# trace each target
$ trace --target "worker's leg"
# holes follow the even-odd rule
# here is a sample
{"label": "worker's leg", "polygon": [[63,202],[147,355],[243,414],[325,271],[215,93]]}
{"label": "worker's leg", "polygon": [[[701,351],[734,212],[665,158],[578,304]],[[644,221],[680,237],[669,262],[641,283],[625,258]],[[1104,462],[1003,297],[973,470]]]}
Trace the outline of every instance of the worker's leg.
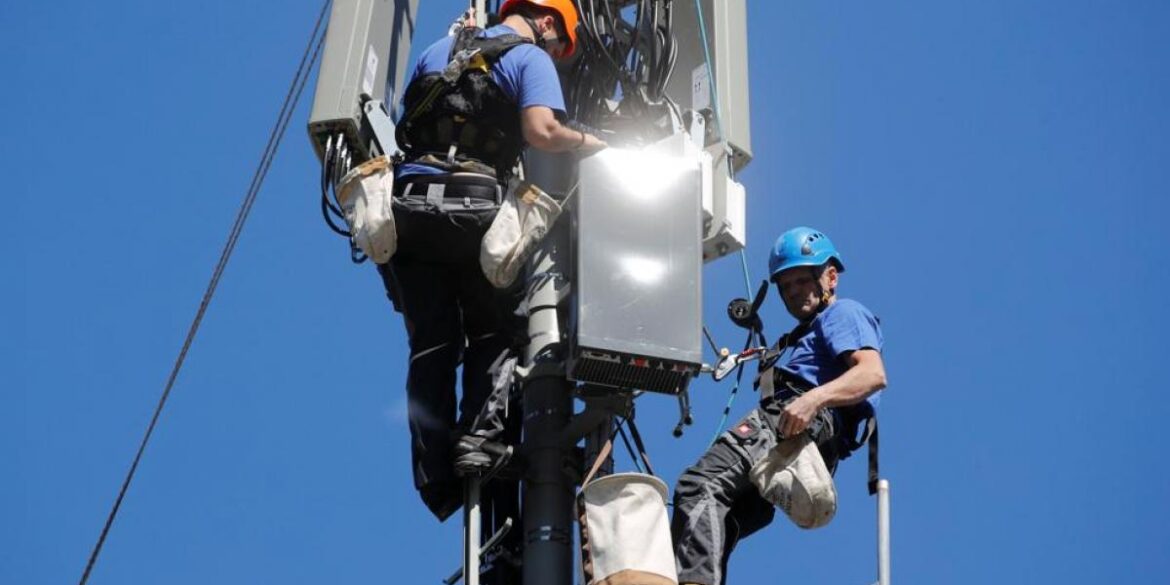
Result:
{"label": "worker's leg", "polygon": [[[496,289],[485,279],[477,259],[459,267],[459,303],[462,310],[467,346],[463,361],[462,380],[463,395],[460,404],[459,429],[479,440],[499,441],[504,428],[504,418],[512,382],[512,374],[515,364],[514,344],[516,331],[521,322],[514,315],[517,297]],[[461,440],[456,452],[476,446],[464,445],[465,440]]]}
{"label": "worker's leg", "polygon": [[768,506],[760,506],[757,501],[762,501],[748,474],[753,464],[775,444],[775,437],[761,426],[758,414],[753,411],[730,431],[723,433],[694,466],[686,470],[676,485],[672,526],[679,582],[706,585],[723,585],[726,581],[726,567],[730,554],[738,540],[769,524],[775,511]]}
{"label": "worker's leg", "polygon": [[455,378],[464,343],[460,316],[456,301],[457,282],[449,265],[432,263],[397,254],[392,260],[398,306],[402,311],[411,349],[407,378],[408,415],[415,486],[429,509],[442,520],[458,509],[461,502],[461,483],[454,475],[451,464],[451,433],[455,426]]}

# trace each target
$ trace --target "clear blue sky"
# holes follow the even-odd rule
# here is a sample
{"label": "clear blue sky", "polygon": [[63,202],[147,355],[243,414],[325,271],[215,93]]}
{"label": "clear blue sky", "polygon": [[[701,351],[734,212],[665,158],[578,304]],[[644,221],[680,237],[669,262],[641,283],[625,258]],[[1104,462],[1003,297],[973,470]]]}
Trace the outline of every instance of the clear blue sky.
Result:
{"label": "clear blue sky", "polygon": [[[808,223],[829,232],[849,262],[841,293],[864,302],[884,319],[891,386],[882,404],[883,472],[892,481],[894,576],[899,583],[1165,583],[1169,480],[1161,442],[1170,412],[1157,338],[1168,326],[1167,280],[1170,167],[1170,4],[1155,1],[753,2],[748,6],[754,161],[741,176],[749,191],[749,265],[754,279],[763,275],[769,242],[786,227]],[[0,163],[15,218],[3,229],[6,254],[0,393],[0,582],[26,585],[77,581],[198,304],[318,10],[318,1],[65,2],[0,4],[0,104],[6,116]],[[282,148],[90,583],[436,583],[459,563],[459,526],[434,522],[411,487],[404,410],[404,334],[370,266],[354,267],[319,218],[316,163],[305,135],[306,97]],[[731,563],[731,582],[865,584],[874,581],[874,509],[864,490],[864,458],[856,457],[838,475],[842,507],[830,527],[805,533],[781,521],[742,544]],[[702,380],[692,388],[697,422],[681,441],[670,437],[677,406],[653,395],[640,401],[641,426],[659,470],[670,482],[704,450],[730,387]],[[724,346],[743,343],[722,308],[745,289],[737,258],[706,267],[706,317]],[[421,43],[435,37],[462,2],[427,0],[418,21]],[[763,314],[773,336],[791,325],[774,296]],[[737,415],[752,405],[747,391],[735,405]]]}

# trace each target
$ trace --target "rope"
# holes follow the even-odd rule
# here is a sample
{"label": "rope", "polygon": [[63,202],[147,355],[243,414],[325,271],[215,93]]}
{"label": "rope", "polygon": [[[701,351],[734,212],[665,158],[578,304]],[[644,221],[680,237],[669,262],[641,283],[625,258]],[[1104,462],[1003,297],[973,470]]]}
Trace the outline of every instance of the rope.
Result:
{"label": "rope", "polygon": [[[700,27],[701,42],[703,49],[709,85],[718,133],[720,140],[724,139],[723,127],[720,110],[719,95],[711,61],[709,46],[707,40],[707,34],[702,7],[699,0],[695,0],[695,6]],[[730,160],[727,167],[731,167]]]}
{"label": "rope", "polygon": [[[737,395],[744,371],[744,365],[741,363],[736,366],[738,371],[737,372],[736,381],[730,393],[728,401],[724,409],[720,420],[716,427],[710,443],[713,445],[721,433],[727,420],[733,404]],[[743,351],[746,351],[751,345],[753,335],[750,331]]]}
{"label": "rope", "polygon": [[287,93],[263,154],[236,217],[228,238],[186,337],[146,431],[81,577],[79,585],[86,584],[126,494],[200,325],[232,253],[238,241],[243,228],[305,86],[312,68],[316,62],[324,40],[324,35],[317,39],[332,0],[325,0],[295,75]]}
{"label": "rope", "polygon": [[746,258],[746,247],[740,249],[740,254],[743,273],[745,281],[745,288],[747,296],[749,299],[753,298],[753,293],[751,284],[751,280]]}

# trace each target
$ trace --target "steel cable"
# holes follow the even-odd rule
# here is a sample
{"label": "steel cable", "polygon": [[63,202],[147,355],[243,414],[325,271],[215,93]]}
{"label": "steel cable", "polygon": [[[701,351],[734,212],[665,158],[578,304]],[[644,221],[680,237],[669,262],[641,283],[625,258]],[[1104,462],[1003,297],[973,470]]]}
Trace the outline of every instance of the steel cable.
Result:
{"label": "steel cable", "polygon": [[244,225],[274,158],[324,42],[324,35],[320,33],[332,0],[325,0],[286,96],[261,158],[230,231],[228,239],[221,254],[200,304],[146,431],[90,556],[79,584],[86,585],[139,464],[207,309],[241,234]]}

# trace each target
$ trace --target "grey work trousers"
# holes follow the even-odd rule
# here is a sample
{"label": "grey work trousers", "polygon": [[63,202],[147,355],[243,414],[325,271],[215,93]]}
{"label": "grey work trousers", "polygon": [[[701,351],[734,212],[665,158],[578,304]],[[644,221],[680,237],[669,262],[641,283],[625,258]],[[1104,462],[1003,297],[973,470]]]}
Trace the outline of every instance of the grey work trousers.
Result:
{"label": "grey work trousers", "polygon": [[[725,585],[729,557],[738,541],[769,525],[775,516],[775,507],[760,496],[757,487],[750,481],[749,470],[779,442],[776,434],[767,423],[758,407],[750,412],[728,431],[724,432],[696,463],[685,471],[675,487],[672,529],[679,583],[695,583],[705,585]],[[821,449],[829,470],[835,471],[837,457]]]}

